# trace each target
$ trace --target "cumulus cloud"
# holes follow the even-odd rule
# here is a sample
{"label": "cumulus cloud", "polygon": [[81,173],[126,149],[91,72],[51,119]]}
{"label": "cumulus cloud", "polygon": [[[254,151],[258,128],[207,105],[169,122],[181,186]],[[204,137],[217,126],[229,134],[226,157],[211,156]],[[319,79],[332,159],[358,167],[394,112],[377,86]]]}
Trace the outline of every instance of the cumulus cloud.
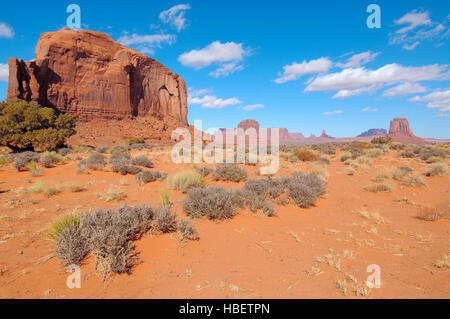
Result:
{"label": "cumulus cloud", "polygon": [[406,95],[426,92],[426,88],[417,83],[414,83],[406,82],[393,87],[392,87],[388,89],[383,92],[383,96],[391,97],[399,95]]}
{"label": "cumulus cloud", "polygon": [[367,107],[365,108],[364,108],[360,111],[365,112],[376,112],[379,110],[376,108]]}
{"label": "cumulus cloud", "polygon": [[409,101],[414,102],[428,102],[426,106],[427,108],[440,110],[438,111],[443,112],[450,112],[450,89],[442,91],[438,90],[433,92],[427,95],[423,96],[416,96],[410,99],[409,100]]}
{"label": "cumulus cloud", "polygon": [[170,45],[176,41],[176,35],[166,34],[151,34],[147,35],[131,34],[127,34],[127,33],[119,37],[118,42],[123,45],[129,47],[136,46],[137,50],[145,54],[149,54],[153,55],[155,48],[161,48],[162,44],[166,43]]}
{"label": "cumulus cloud", "polygon": [[333,97],[338,98],[343,98],[369,92],[374,92],[383,86],[406,82],[417,82],[429,80],[440,80],[449,75],[444,73],[449,65],[438,65],[438,64],[416,67],[408,67],[394,63],[388,64],[375,70],[371,70],[364,67],[343,69],[342,71],[319,76],[310,81],[304,92],[321,91],[340,91]]}
{"label": "cumulus cloud", "polygon": [[309,61],[304,60],[302,63],[298,63],[294,62],[292,64],[284,66],[283,69],[284,70],[282,74],[279,74],[279,78],[274,81],[279,84],[298,79],[304,75],[309,74],[323,73],[328,71],[332,66],[333,64],[329,58],[323,57],[318,59]]}
{"label": "cumulus cloud", "polygon": [[249,54],[249,50],[245,49],[242,43],[229,42],[223,43],[216,41],[202,49],[186,52],[180,55],[178,59],[181,64],[188,67],[192,67],[196,69],[201,69],[216,64],[220,65],[218,69],[209,74],[216,77],[222,76],[226,76],[235,72],[243,69],[243,66],[239,63],[244,60],[245,55]]}
{"label": "cumulus cloud", "polygon": [[205,89],[195,89],[191,87],[188,88],[188,93],[190,97],[196,97],[208,94],[212,92],[212,89],[207,88]]}
{"label": "cumulus cloud", "polygon": [[176,5],[171,8],[160,13],[159,17],[161,21],[172,26],[173,27],[179,32],[184,29],[186,28],[187,21],[185,17],[185,14],[187,10],[191,9],[191,6],[188,4],[178,4],[180,5]]}
{"label": "cumulus cloud", "polygon": [[322,114],[327,115],[332,115],[345,113],[341,110],[334,110],[336,111],[325,112]]}
{"label": "cumulus cloud", "polygon": [[264,108],[264,105],[262,104],[257,104],[253,105],[248,105],[243,107],[244,110],[248,111],[252,111],[257,108]]}
{"label": "cumulus cloud", "polygon": [[338,63],[336,64],[337,66],[342,68],[359,67],[372,61],[379,55],[379,52],[372,53],[371,51],[366,51],[352,56],[348,59],[346,63]]}
{"label": "cumulus cloud", "polygon": [[396,26],[404,26],[390,34],[390,44],[395,44],[402,45],[402,48],[406,50],[413,50],[424,41],[432,41],[436,40],[440,41],[449,36],[449,28],[444,24],[446,21],[445,19],[443,23],[439,23],[431,20],[430,16],[428,11],[421,12],[416,9],[393,21]]}
{"label": "cumulus cloud", "polygon": [[214,95],[206,95],[202,97],[193,97],[189,96],[188,99],[188,104],[193,105],[200,105],[205,108],[223,108],[227,106],[239,104],[241,104],[241,102],[238,98],[234,98],[236,97],[226,99],[218,98]]}
{"label": "cumulus cloud", "polygon": [[8,81],[9,72],[9,68],[7,64],[1,64],[0,62],[0,81]]}
{"label": "cumulus cloud", "polygon": [[0,38],[13,38],[14,36],[14,29],[10,26],[7,24],[3,22],[0,22]]}

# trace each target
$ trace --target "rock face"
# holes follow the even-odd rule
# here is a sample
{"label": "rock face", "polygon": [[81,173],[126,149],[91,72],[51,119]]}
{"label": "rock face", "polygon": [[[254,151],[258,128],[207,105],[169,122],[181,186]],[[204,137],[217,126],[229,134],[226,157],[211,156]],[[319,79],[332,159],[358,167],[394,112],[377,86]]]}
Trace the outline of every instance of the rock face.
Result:
{"label": "rock face", "polygon": [[242,128],[245,132],[248,128],[253,128],[258,132],[260,127],[259,123],[255,120],[251,119],[247,119],[247,120],[242,121],[238,124],[238,128]]}
{"label": "rock face", "polygon": [[385,136],[388,134],[386,129],[369,129],[369,130],[364,132],[357,136],[358,137],[364,137],[381,136]]}
{"label": "rock face", "polygon": [[42,105],[54,107],[60,111],[75,114],[83,121],[95,119],[121,119],[149,115],[168,116],[173,118],[183,125],[187,125],[187,89],[184,80],[178,75],[173,73],[156,60],[119,44],[103,33],[87,31],[63,30],[42,34],[36,48],[35,61],[27,62],[14,58],[8,59],[9,71],[8,99],[21,99],[37,102]]}
{"label": "rock face", "polygon": [[428,144],[425,140],[415,136],[410,128],[408,120],[405,118],[394,118],[390,123],[389,136],[394,141],[400,142],[406,144]]}

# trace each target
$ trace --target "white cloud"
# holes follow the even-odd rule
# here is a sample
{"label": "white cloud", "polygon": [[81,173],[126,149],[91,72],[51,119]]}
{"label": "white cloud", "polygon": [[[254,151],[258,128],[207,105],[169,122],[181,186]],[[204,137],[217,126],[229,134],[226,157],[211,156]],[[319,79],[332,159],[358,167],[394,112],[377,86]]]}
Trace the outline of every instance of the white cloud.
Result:
{"label": "white cloud", "polygon": [[155,34],[147,35],[131,34],[127,34],[127,33],[119,37],[118,42],[123,45],[128,47],[135,46],[137,50],[144,54],[154,55],[155,51],[155,48],[161,48],[162,44],[166,43],[170,45],[176,41],[176,35],[166,34]]}
{"label": "white cloud", "polygon": [[390,38],[390,44],[397,44],[402,45],[402,48],[406,50],[413,50],[424,41],[432,41],[436,40],[439,41],[449,36],[449,28],[442,23],[435,22],[430,19],[428,11],[420,12],[417,10],[413,10],[399,19],[393,21],[396,26],[407,25],[399,29],[394,32],[389,34]]}
{"label": "white cloud", "polygon": [[216,77],[222,76],[226,76],[230,74],[243,69],[243,67],[239,62],[243,61],[245,55],[249,54],[249,50],[245,49],[242,43],[229,42],[223,43],[219,41],[215,41],[204,48],[199,50],[191,50],[180,55],[178,59],[181,64],[188,67],[192,67],[196,69],[201,69],[212,65],[213,64],[218,64],[219,68],[213,72],[209,74]]}
{"label": "white cloud", "polygon": [[188,89],[188,93],[190,97],[199,97],[197,96],[205,95],[212,92],[212,89],[207,88],[205,89],[196,89],[189,87]]}
{"label": "white cloud", "polygon": [[247,111],[252,111],[257,108],[264,108],[264,105],[262,104],[257,104],[253,105],[248,105],[242,108]]}
{"label": "white cloud", "polygon": [[378,110],[377,108],[373,108],[368,107],[364,108],[360,111],[365,112],[377,112]]}
{"label": "white cloud", "polygon": [[407,95],[417,93],[421,93],[426,92],[426,88],[417,83],[414,83],[407,82],[403,83],[388,89],[383,92],[383,96],[391,97],[399,95]]}
{"label": "white cloud", "polygon": [[185,18],[185,14],[187,10],[191,9],[191,6],[188,4],[178,4],[180,5],[176,5],[171,8],[160,13],[159,17],[161,21],[172,26],[179,32],[184,29],[185,29],[187,20]]}
{"label": "white cloud", "polygon": [[119,36],[118,42],[123,45],[128,46],[140,44],[153,45],[159,45],[162,43],[166,42],[170,44],[171,44],[176,40],[176,36],[174,35],[167,34],[163,34],[141,35],[135,34],[129,35],[127,34],[120,37]]}
{"label": "white cloud", "polygon": [[223,64],[222,67],[221,67],[214,71],[210,73],[210,75],[216,77],[227,76],[233,73],[238,71],[243,70],[243,66],[241,65],[237,62],[229,62],[231,63]]}
{"label": "white cloud", "polygon": [[322,73],[327,72],[332,67],[332,63],[327,57],[323,57],[318,59],[309,61],[304,60],[302,63],[298,63],[294,62],[291,64],[283,67],[284,70],[282,74],[279,74],[279,78],[274,81],[279,84],[298,79],[304,75],[309,74]]}
{"label": "white cloud", "polygon": [[7,64],[1,64],[0,62],[0,81],[8,81],[9,73],[9,68]]}
{"label": "white cloud", "polygon": [[0,38],[13,38],[14,36],[14,29],[10,26],[7,24],[3,22],[0,22]]}
{"label": "white cloud", "polygon": [[379,55],[379,52],[372,53],[371,51],[367,51],[362,53],[356,54],[352,56],[348,59],[346,63],[337,63],[336,65],[339,67],[344,68],[355,67],[359,67],[372,61]]}
{"label": "white cloud", "polygon": [[325,112],[322,114],[327,115],[332,115],[345,113],[341,110],[337,110],[335,111]]}
{"label": "white cloud", "polygon": [[318,76],[309,83],[304,92],[321,91],[339,91],[334,98],[343,98],[363,93],[373,92],[382,87],[388,85],[392,85],[397,83],[410,82],[416,82],[430,80],[440,80],[449,75],[444,73],[449,65],[437,65],[437,64],[418,67],[407,67],[395,63],[386,65],[375,70],[366,69],[365,67],[344,69],[339,72]]}
{"label": "white cloud", "polygon": [[437,109],[441,112],[450,112],[450,89],[444,91],[438,90],[424,96],[416,96],[410,99],[409,100],[409,101],[414,102],[428,102],[427,106],[425,107],[432,109]]}
{"label": "white cloud", "polygon": [[417,10],[413,10],[400,18],[394,21],[395,25],[402,25],[406,24],[408,25],[396,31],[396,33],[404,33],[414,29],[419,26],[423,25],[427,25],[431,24],[431,21],[429,17],[429,13],[428,11],[422,12],[418,12]]}
{"label": "white cloud", "polygon": [[243,103],[238,99],[234,97],[227,99],[217,98],[216,96],[212,95],[206,95],[202,97],[193,97],[189,96],[188,99],[188,104],[193,105],[202,105],[202,107],[207,108],[223,108],[227,106],[239,104]]}

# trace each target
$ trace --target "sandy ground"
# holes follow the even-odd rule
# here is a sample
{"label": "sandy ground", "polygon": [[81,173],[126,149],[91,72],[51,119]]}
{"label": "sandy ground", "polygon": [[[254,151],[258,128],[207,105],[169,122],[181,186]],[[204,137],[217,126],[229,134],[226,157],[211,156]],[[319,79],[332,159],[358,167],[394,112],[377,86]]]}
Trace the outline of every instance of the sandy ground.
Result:
{"label": "sandy ground", "polygon": [[[104,284],[94,272],[93,258],[89,257],[82,266],[82,288],[70,290],[66,284],[67,272],[57,259],[51,257],[54,245],[44,234],[53,220],[74,210],[81,212],[123,204],[134,205],[143,203],[159,205],[161,189],[167,186],[166,182],[156,182],[140,187],[133,176],[126,176],[129,185],[122,185],[123,176],[112,172],[92,172],[88,175],[76,175],[76,160],[45,170],[43,176],[31,177],[30,172],[18,172],[9,165],[0,167],[0,298],[450,298],[450,273],[448,268],[437,268],[432,263],[450,253],[450,219],[428,222],[418,219],[426,207],[449,202],[449,176],[423,178],[429,187],[423,188],[403,186],[392,180],[393,192],[375,194],[364,189],[378,173],[406,164],[423,176],[426,165],[414,159],[398,158],[395,151],[374,160],[372,166],[351,176],[346,174],[346,165],[339,161],[339,154],[331,158],[331,163],[327,168],[329,175],[326,193],[312,208],[302,209],[291,206],[276,206],[277,217],[269,217],[243,210],[231,220],[216,222],[205,220],[192,220],[200,235],[200,241],[181,242],[176,234],[156,236],[147,235],[135,244],[143,262],[134,268],[131,275],[115,275]],[[67,189],[51,198],[27,190],[38,179],[50,188],[76,184],[86,186],[86,192],[74,193]],[[189,168],[189,165],[172,165],[167,152],[146,151],[155,163],[155,170],[172,173]],[[381,270],[381,288],[366,288],[367,267],[372,264],[379,265]],[[297,170],[308,171],[309,163],[290,163],[282,161],[280,170],[275,176],[288,175]],[[105,203],[97,198],[97,193],[104,193],[111,189],[127,194],[124,201]],[[186,196],[177,191],[171,191],[171,200],[179,217],[184,217],[180,202]],[[385,223],[361,216],[360,211],[377,212],[384,218]],[[242,184],[209,181],[208,185],[220,185],[230,188],[241,188]],[[256,178],[257,167],[245,166],[251,178]]]}

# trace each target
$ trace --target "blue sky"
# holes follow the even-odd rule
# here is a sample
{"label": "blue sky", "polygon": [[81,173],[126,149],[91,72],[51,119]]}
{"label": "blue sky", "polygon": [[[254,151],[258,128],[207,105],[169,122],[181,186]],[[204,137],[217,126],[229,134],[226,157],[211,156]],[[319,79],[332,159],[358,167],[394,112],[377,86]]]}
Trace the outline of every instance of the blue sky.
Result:
{"label": "blue sky", "polygon": [[[424,137],[450,138],[450,48],[450,1],[293,1],[233,1],[89,1],[73,0],[69,1],[39,1],[3,2],[0,14],[0,100],[6,99],[7,59],[12,56],[31,61],[34,57],[34,49],[41,33],[64,28],[69,14],[65,12],[68,5],[74,2],[81,7],[82,28],[108,33],[113,39],[155,58],[183,77],[189,88],[189,122],[203,119],[203,128],[235,127],[242,119],[251,118],[258,120],[262,127],[286,127],[292,132],[320,135],[323,128],[330,135],[338,137],[355,136],[370,128],[388,128],[390,120],[395,117],[407,117],[416,135]],[[370,3],[377,3],[381,10],[381,28],[368,29],[366,22],[370,14],[365,11]]]}

